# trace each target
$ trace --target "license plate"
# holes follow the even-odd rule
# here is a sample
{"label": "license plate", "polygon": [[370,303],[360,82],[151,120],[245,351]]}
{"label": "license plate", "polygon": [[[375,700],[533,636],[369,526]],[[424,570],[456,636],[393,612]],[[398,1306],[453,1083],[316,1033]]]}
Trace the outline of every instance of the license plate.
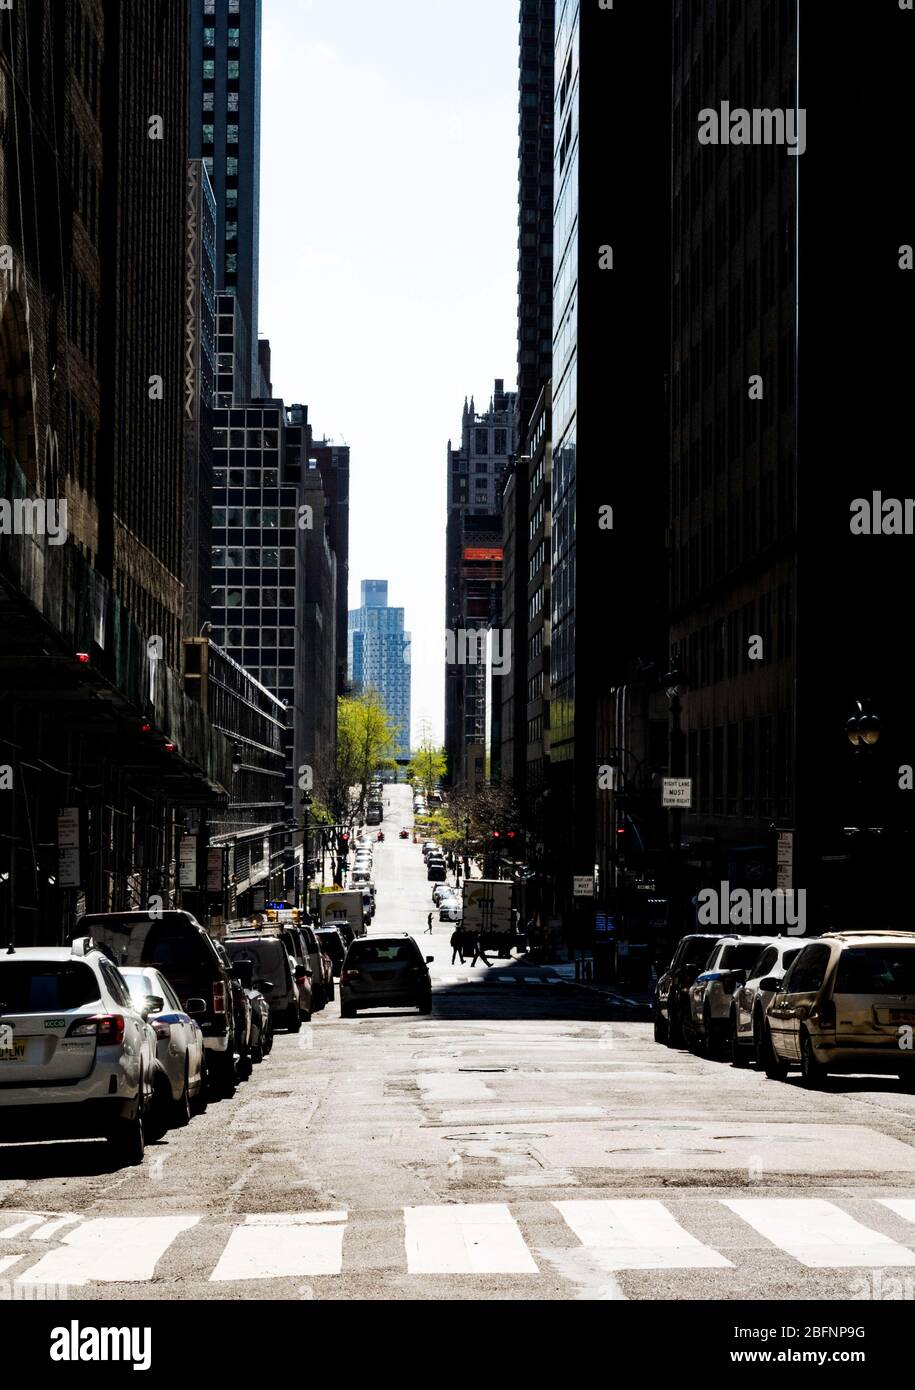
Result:
{"label": "license plate", "polygon": [[0,1061],[12,1061],[24,1059],[26,1048],[26,1039],[14,1041],[11,1047],[0,1048]]}

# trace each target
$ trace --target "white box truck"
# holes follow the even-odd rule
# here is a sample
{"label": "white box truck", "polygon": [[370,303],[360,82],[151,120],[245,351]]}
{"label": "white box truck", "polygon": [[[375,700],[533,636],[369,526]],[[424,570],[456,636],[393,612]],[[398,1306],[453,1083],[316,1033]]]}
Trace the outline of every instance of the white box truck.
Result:
{"label": "white box truck", "polygon": [[512,948],[520,945],[521,937],[518,931],[519,914],[515,902],[517,886],[510,880],[464,880],[462,923],[464,930],[472,935],[481,934],[483,947],[497,950],[500,957],[507,958]]}
{"label": "white box truck", "polygon": [[317,899],[319,917],[322,925],[332,924],[335,919],[349,921],[358,936],[365,935],[367,923],[364,895],[361,889],[319,893]]}

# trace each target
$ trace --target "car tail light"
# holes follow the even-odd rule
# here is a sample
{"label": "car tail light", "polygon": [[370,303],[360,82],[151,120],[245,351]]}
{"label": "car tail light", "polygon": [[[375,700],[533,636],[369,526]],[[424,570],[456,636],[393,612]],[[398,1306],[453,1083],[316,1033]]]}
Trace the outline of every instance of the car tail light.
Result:
{"label": "car tail light", "polygon": [[836,1025],[836,1010],[834,1001],[830,999],[822,1002],[812,1011],[809,1017],[823,1028],[834,1029]]}
{"label": "car tail light", "polygon": [[171,1035],[171,1028],[168,1022],[154,1021],[151,1026],[153,1027],[158,1040],[169,1040]]}
{"label": "car tail light", "polygon": [[357,979],[361,978],[360,973],[358,969],[344,969],[341,974],[341,983],[345,983],[352,979]]}
{"label": "car tail light", "polygon": [[296,984],[303,987],[308,977],[304,971],[296,972],[295,978]]}
{"label": "car tail light", "polygon": [[218,981],[213,983],[213,1008],[215,1013],[226,1013],[227,1009],[227,995],[225,982]]}
{"label": "car tail light", "polygon": [[96,1036],[98,1043],[104,1045],[117,1045],[124,1041],[125,1021],[123,1015],[109,1014],[82,1018],[70,1026],[67,1036]]}

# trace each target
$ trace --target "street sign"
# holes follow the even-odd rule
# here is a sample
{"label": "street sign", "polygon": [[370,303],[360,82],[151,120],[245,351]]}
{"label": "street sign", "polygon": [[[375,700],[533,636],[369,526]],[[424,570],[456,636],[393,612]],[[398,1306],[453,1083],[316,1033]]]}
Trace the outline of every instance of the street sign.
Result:
{"label": "street sign", "polygon": [[188,888],[192,889],[197,887],[197,837],[193,835],[181,835],[179,845],[179,855],[178,884],[179,888]]}
{"label": "street sign", "polygon": [[79,848],[79,809],[75,807],[61,809],[58,816],[58,848]]}
{"label": "street sign", "polygon": [[777,835],[777,864],[776,885],[778,889],[792,890],[793,886],[793,830],[778,830]]}
{"label": "street sign", "polygon": [[575,875],[573,878],[573,897],[593,897],[594,893],[594,879],[593,875]]}
{"label": "street sign", "polygon": [[662,778],[662,807],[670,809],[692,809],[692,778]]}
{"label": "street sign", "polygon": [[75,888],[81,886],[80,832],[79,809],[75,807],[62,808],[58,816],[58,883],[61,888]]}
{"label": "street sign", "polygon": [[223,890],[223,863],[224,857],[222,848],[216,847],[207,850],[207,891],[211,894],[221,894]]}

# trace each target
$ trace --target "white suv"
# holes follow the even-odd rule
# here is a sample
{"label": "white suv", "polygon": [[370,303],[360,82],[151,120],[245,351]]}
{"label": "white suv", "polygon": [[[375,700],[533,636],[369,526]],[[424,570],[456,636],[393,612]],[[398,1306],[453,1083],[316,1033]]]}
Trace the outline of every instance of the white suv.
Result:
{"label": "white suv", "polygon": [[714,947],[705,967],[689,990],[690,1020],[694,1040],[702,1045],[709,1056],[715,1055],[723,1044],[728,1044],[734,992],[738,986],[743,985],[763,950],[773,942],[774,938],[759,936],[723,937]]}
{"label": "white suv", "polygon": [[155,1031],[134,1003],[121,972],[88,937],[83,937],[64,948],[22,947],[0,954],[0,1142],[100,1136],[108,1140],[120,1165],[141,1163],[144,1147],[143,1120],[152,1097],[157,1045]]}

